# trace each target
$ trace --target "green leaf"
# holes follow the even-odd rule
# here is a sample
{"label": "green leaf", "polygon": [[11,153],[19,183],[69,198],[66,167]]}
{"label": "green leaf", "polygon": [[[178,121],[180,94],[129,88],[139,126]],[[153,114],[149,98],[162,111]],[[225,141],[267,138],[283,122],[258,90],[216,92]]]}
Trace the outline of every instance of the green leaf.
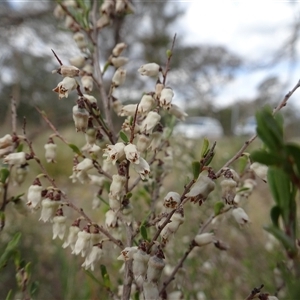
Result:
{"label": "green leaf", "polygon": [[193,176],[195,180],[197,179],[200,173],[200,162],[196,161],[195,160],[192,164]]}
{"label": "green leaf", "polygon": [[18,152],[22,152],[23,150],[23,144],[20,143],[17,148],[16,151]]}
{"label": "green leaf", "polygon": [[295,144],[289,143],[288,145],[287,143],[285,147],[288,158],[289,157],[290,159],[291,157],[292,163],[294,163],[296,168],[296,172],[299,178],[300,176],[300,148],[299,146]]}
{"label": "green leaf", "polygon": [[262,149],[260,150],[253,151],[250,157],[252,161],[260,163],[268,166],[275,165],[279,165],[283,163],[283,157],[277,155],[273,153],[270,153],[265,150]]}
{"label": "green leaf", "polygon": [[31,297],[32,297],[37,293],[39,286],[39,282],[37,281],[35,281],[31,283],[29,292],[30,292]]}
{"label": "green leaf", "polygon": [[93,273],[88,270],[84,270],[87,275],[97,283],[101,286],[103,286],[103,283],[98,280],[94,275]]}
{"label": "green leaf", "polygon": [[214,157],[215,153],[213,153],[210,158],[206,161],[205,166],[208,166],[212,161]]}
{"label": "green leaf", "polygon": [[133,299],[135,300],[139,300],[140,299],[139,294],[139,293],[137,290],[134,294]]}
{"label": "green leaf", "polygon": [[147,231],[147,227],[146,229],[145,225],[141,225],[140,228],[141,235],[143,239],[147,241],[148,240]]}
{"label": "green leaf", "polygon": [[129,140],[126,134],[122,131],[120,131],[120,138],[124,141],[122,142],[128,143],[129,141]]}
{"label": "green leaf", "polygon": [[270,233],[280,241],[286,250],[290,250],[295,253],[297,250],[294,241],[282,231],[274,226],[273,226],[264,227],[264,229]]}
{"label": "green leaf", "polygon": [[103,265],[100,266],[102,277],[103,277],[104,285],[105,287],[110,289],[111,285],[110,279],[108,274],[107,271],[106,267]]}
{"label": "green leaf", "polygon": [[32,271],[32,266],[31,262],[28,262],[25,267],[25,270],[29,279],[30,275],[31,277]]}
{"label": "green leaf", "polygon": [[8,169],[4,168],[3,167],[0,171],[0,182],[4,184],[5,184],[5,182],[8,177],[10,173]]}
{"label": "green leaf", "polygon": [[21,236],[21,233],[16,233],[10,242],[7,244],[6,249],[5,249],[0,257],[0,270],[5,267],[8,261],[15,252],[19,244]]}
{"label": "green leaf", "polygon": [[238,171],[240,174],[244,173],[245,170],[248,164],[248,155],[243,154],[238,160]]}
{"label": "green leaf", "polygon": [[73,151],[75,153],[80,156],[83,156],[80,150],[76,145],[72,144],[68,144],[68,145]]}
{"label": "green leaf", "polygon": [[214,208],[214,212],[215,216],[219,215],[224,207],[226,205],[222,202],[220,201],[216,203],[215,202]]}
{"label": "green leaf", "polygon": [[11,290],[10,289],[5,299],[6,300],[12,300],[13,298],[13,291]]}
{"label": "green leaf", "polygon": [[106,62],[104,66],[102,74],[104,75],[104,74],[107,70],[109,68],[110,64],[109,62]]}
{"label": "green leaf", "polygon": [[271,219],[273,223],[274,226],[278,228],[279,228],[279,218],[281,214],[281,210],[279,206],[275,205],[277,206],[273,206],[270,212]]}
{"label": "green leaf", "polygon": [[166,52],[166,54],[168,59],[171,58],[172,54],[172,52],[169,48]]}
{"label": "green leaf", "polygon": [[209,148],[209,140],[206,138],[203,139],[203,140],[201,152],[201,158],[206,156],[210,149]]}

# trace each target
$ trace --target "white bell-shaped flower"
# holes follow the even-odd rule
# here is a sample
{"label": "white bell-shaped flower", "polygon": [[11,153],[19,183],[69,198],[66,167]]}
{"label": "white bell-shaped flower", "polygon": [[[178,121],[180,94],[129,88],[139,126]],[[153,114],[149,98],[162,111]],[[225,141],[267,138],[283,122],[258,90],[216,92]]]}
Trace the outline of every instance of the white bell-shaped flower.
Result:
{"label": "white bell-shaped flower", "polygon": [[147,116],[143,121],[141,127],[142,132],[144,132],[147,134],[152,134],[152,132],[154,128],[159,122],[161,118],[161,117],[158,113],[154,111],[150,111]]}
{"label": "white bell-shaped flower", "polygon": [[140,157],[139,160],[139,164],[134,164],[133,166],[135,170],[140,176],[142,180],[149,179],[150,169],[150,167],[148,163],[144,158]]}
{"label": "white bell-shaped flower", "polygon": [[91,159],[87,158],[85,158],[82,162],[78,163],[75,167],[76,172],[85,171],[85,172],[93,168],[93,161]]}
{"label": "white bell-shaped flower", "polygon": [[78,225],[76,224],[74,225],[72,225],[69,229],[68,235],[65,242],[63,243],[62,247],[65,248],[69,246],[70,246],[73,251],[78,237],[78,233],[80,232],[80,229]]}
{"label": "white bell-shaped flower", "polygon": [[66,231],[67,227],[66,225],[66,221],[67,217],[65,216],[60,215],[58,216],[53,217],[53,239],[56,239],[58,236],[61,240],[64,238]]}
{"label": "white bell-shaped flower", "polygon": [[11,165],[22,165],[26,163],[26,153],[22,152],[18,152],[14,153],[11,153],[4,157],[3,162],[3,163]]}
{"label": "white bell-shaped flower", "polygon": [[152,95],[150,94],[144,94],[142,98],[139,104],[139,105],[138,109],[139,113],[144,115],[151,111],[155,103],[155,102]]}
{"label": "white bell-shaped flower", "polygon": [[140,155],[135,145],[131,143],[128,143],[124,148],[125,155],[127,160],[129,160],[131,163],[138,164],[140,163]]}
{"label": "white bell-shaped flower", "polygon": [[168,213],[177,208],[181,201],[181,195],[176,192],[171,192],[173,191],[169,192],[168,192],[164,199],[164,201],[163,206],[165,207],[165,211]]}
{"label": "white bell-shaped flower", "polygon": [[258,177],[260,177],[263,181],[267,182],[267,178],[268,166],[265,165],[257,162],[255,162],[251,164],[250,169],[252,169]]}
{"label": "white bell-shaped flower", "polygon": [[103,157],[106,157],[106,161],[111,162],[115,165],[117,160],[122,159],[125,154],[124,150],[125,146],[124,143],[120,142],[113,145],[107,145],[105,149],[103,150],[104,152]]}
{"label": "white bell-shaped flower", "polygon": [[0,149],[3,149],[8,147],[12,145],[13,144],[13,140],[11,135],[9,134],[7,134],[1,138],[0,139]]}
{"label": "white bell-shaped flower", "polygon": [[56,161],[55,162],[56,157],[56,153],[57,145],[52,142],[50,144],[48,141],[48,143],[44,145],[45,151],[45,157],[47,162],[50,163],[55,163]]}
{"label": "white bell-shaped flower", "polygon": [[123,50],[127,48],[127,45],[126,44],[122,42],[123,43],[120,43],[116,44],[112,51],[112,54],[115,56],[119,56],[121,54]]}
{"label": "white bell-shaped flower", "polygon": [[142,75],[152,77],[158,77],[159,72],[161,68],[160,67],[158,64],[154,63],[149,63],[141,66],[138,70],[138,72]]}
{"label": "white bell-shaped flower", "polygon": [[126,177],[124,176],[118,175],[120,174],[116,174],[112,176],[112,182],[110,186],[110,194],[109,192],[110,197],[114,198],[115,199],[120,200],[121,196],[122,197],[125,181],[126,183]]}
{"label": "white bell-shaped flower", "polygon": [[161,94],[159,100],[160,106],[164,108],[165,109],[169,109],[171,108],[171,104],[174,94],[173,90],[171,88],[165,87],[161,92]]}
{"label": "white bell-shaped flower", "polygon": [[121,252],[121,254],[117,259],[117,260],[121,260],[126,261],[133,259],[133,254],[137,252],[138,248],[139,247],[134,246],[132,247],[128,247],[124,248]]}
{"label": "white bell-shaped flower", "polygon": [[131,116],[133,117],[135,115],[137,107],[137,104],[129,104],[124,106],[120,109],[119,116]]}
{"label": "white bell-shaped flower", "polygon": [[95,268],[95,264],[99,261],[102,256],[103,252],[101,243],[100,243],[93,245],[93,246],[91,250],[86,257],[84,262],[82,265],[86,270],[91,269],[93,272]]}
{"label": "white bell-shaped flower", "polygon": [[[42,192],[43,188],[40,183],[39,181],[35,182],[29,187],[27,194],[27,204],[31,209],[35,209],[39,208],[40,204],[42,200]],[[36,183],[38,184],[35,184]]]}
{"label": "white bell-shaped flower", "polygon": [[182,121],[185,121],[185,119],[188,115],[187,113],[183,111],[180,107],[175,104],[172,103],[170,107],[169,108],[169,113],[174,116],[178,119]]}
{"label": "white bell-shaped flower", "polygon": [[83,257],[87,254],[90,249],[90,245],[91,233],[85,230],[78,232],[76,244],[75,243],[74,249],[72,253],[73,254],[77,255],[81,253],[82,258]]}
{"label": "white bell-shaped flower", "polygon": [[232,210],[232,214],[237,223],[241,226],[242,226],[250,222],[249,218],[245,211],[242,208],[238,207],[239,208],[235,208]]}
{"label": "white bell-shaped flower", "polygon": [[70,77],[64,77],[64,78],[62,81],[58,83],[57,87],[52,90],[57,93],[58,93],[59,97],[59,99],[66,98],[68,98],[69,92],[76,89],[77,87],[77,83],[75,79]]}
{"label": "white bell-shaped flower", "polygon": [[122,68],[118,68],[114,74],[112,80],[113,85],[116,87],[120,86],[120,85],[124,84],[126,77],[126,70]]}
{"label": "white bell-shaped flower", "polygon": [[81,132],[85,132],[88,126],[89,113],[88,112],[85,108],[80,108],[79,105],[75,105],[73,108],[73,118],[75,125],[75,126],[77,132],[83,131]]}

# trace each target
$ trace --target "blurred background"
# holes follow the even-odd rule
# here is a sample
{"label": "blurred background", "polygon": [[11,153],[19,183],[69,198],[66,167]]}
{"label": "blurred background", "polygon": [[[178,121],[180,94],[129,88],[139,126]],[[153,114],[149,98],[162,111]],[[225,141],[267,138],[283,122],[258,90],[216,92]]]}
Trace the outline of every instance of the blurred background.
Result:
{"label": "blurred background", "polygon": [[[177,37],[167,84],[175,90],[174,102],[188,113],[190,117],[208,117],[208,125],[215,121],[218,141],[215,165],[217,169],[236,152],[244,141],[244,137],[255,132],[255,122],[252,118],[256,110],[267,104],[275,107],[284,96],[298,82],[300,17],[300,5],[296,2],[270,1],[165,1],[133,1],[136,13],[125,18],[116,18],[114,24],[104,29],[101,35],[102,60],[103,66],[116,42],[124,42],[129,46],[123,54],[129,58],[126,83],[119,91],[119,99],[125,104],[139,101],[143,92],[151,91],[155,83],[140,77],[136,70],[144,63],[153,62],[164,65],[166,60],[166,49],[170,48],[175,32]],[[53,15],[55,1],[0,1],[0,137],[10,131],[10,96],[17,100],[19,126],[26,115],[29,137],[42,146],[47,140],[50,131],[37,112],[35,105],[47,112],[49,118],[71,142],[79,143],[83,141],[75,135],[71,111],[77,96],[73,94],[59,102],[57,95],[51,90],[58,84],[59,78],[50,72],[59,67],[50,49],[54,49],[64,64],[68,64],[68,59],[79,54],[70,33]],[[193,277],[193,283],[175,281],[176,289],[186,285],[190,299],[240,299],[246,297],[253,287],[264,283],[271,293],[276,290],[274,272],[276,262],[283,258],[275,243],[261,229],[268,221],[268,211],[271,201],[265,183],[259,182],[258,188],[247,205],[247,211],[252,219],[251,230],[241,230],[232,220],[226,221],[226,225],[217,233],[233,246],[221,255],[211,257],[211,249],[195,253],[187,263],[186,272]],[[20,217],[11,209],[5,232],[0,235],[0,251],[14,233],[22,227],[23,234],[22,247],[26,260],[33,262],[34,277],[40,281],[39,299],[106,299],[98,295],[105,292],[78,269],[82,258],[72,256],[61,248],[60,242],[51,242],[51,224],[40,226],[37,220],[39,216]],[[189,174],[179,173],[199,154],[202,135],[174,141],[175,157],[179,158],[176,167],[180,176],[171,175],[167,178],[166,187],[175,190],[184,185]],[[64,184],[67,191],[78,201],[85,197],[92,197],[93,193],[83,195],[81,189],[70,184],[67,171],[72,165],[72,151],[59,148],[58,161],[65,161],[64,165],[49,166],[51,172]],[[286,134],[289,139],[299,138],[299,97],[297,91],[284,109]],[[0,273],[0,298],[4,299],[8,291],[15,286],[13,266],[7,266],[6,271]],[[191,206],[188,213],[200,224],[211,214],[213,205],[197,211]],[[33,178],[29,178],[23,187],[15,187],[16,191],[25,192]],[[108,268],[117,273],[120,263],[108,263]],[[195,125],[195,119],[188,119],[183,132]],[[109,87],[112,72],[107,71],[105,84]],[[103,208],[93,214],[97,217],[103,216]],[[191,238],[198,229],[186,230]],[[217,201],[220,194],[217,190],[211,202]],[[39,173],[38,166],[31,165],[35,174]],[[174,241],[180,243],[186,241],[184,233],[182,239]],[[119,255],[115,248],[109,255]],[[203,292],[202,298],[196,298],[199,291]],[[198,118],[197,125],[200,133],[201,123]],[[173,257],[180,257],[180,252]],[[37,151],[42,155],[43,149]],[[118,281],[116,274],[114,281]]]}

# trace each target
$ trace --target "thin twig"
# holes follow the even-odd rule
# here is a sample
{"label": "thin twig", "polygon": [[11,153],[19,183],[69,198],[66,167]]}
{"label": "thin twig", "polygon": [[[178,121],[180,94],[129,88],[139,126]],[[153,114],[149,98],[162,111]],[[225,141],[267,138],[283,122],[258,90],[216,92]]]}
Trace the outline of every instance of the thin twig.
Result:
{"label": "thin twig", "polygon": [[165,67],[165,71],[163,73],[163,85],[165,85],[167,77],[168,71],[169,73],[170,68],[171,56],[172,58],[174,48],[177,35],[175,34],[173,38],[171,49],[170,51],[171,51],[170,55],[168,57],[167,62]]}
{"label": "thin twig", "polygon": [[17,130],[17,116],[16,105],[16,101],[14,97],[12,95],[11,100],[11,112],[12,132],[15,137]]}
{"label": "thin twig", "polygon": [[53,52],[53,53],[55,57],[61,66],[63,65],[63,64],[53,49],[50,50]]}

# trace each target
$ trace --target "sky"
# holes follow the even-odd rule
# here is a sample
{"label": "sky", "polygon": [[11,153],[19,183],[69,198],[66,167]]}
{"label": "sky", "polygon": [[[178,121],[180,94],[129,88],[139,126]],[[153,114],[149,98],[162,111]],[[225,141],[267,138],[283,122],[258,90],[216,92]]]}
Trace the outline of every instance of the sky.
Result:
{"label": "sky", "polygon": [[[195,0],[193,1],[182,1],[182,5],[186,7],[186,15],[182,18],[181,23],[186,31],[185,38],[186,42],[193,44],[205,43],[225,46],[229,49],[242,57],[254,62],[259,61],[267,61],[273,56],[275,51],[285,42],[290,34],[292,25],[300,16],[300,1],[292,1],[242,0],[238,1],[228,0]],[[238,74],[237,79],[230,83],[216,99],[217,106],[225,106],[231,103],[238,98],[253,98],[256,94],[256,88],[259,82],[268,75],[279,75],[283,82],[287,83],[287,91],[293,87],[299,79],[296,74],[300,75],[299,64],[293,64],[291,69],[290,62],[284,61],[279,65],[268,69],[245,72]],[[293,102],[297,101],[292,99]]]}

